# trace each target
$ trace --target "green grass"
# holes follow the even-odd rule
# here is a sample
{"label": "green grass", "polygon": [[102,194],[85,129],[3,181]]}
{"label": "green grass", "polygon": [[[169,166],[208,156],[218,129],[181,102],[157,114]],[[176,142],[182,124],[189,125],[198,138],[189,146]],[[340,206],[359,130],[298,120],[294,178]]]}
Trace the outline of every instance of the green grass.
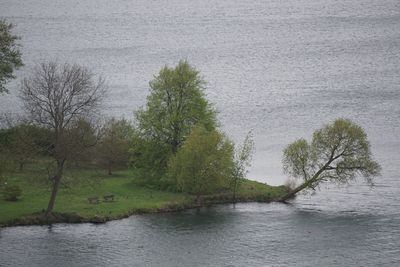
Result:
{"label": "green grass", "polygon": [[241,185],[239,188],[238,193],[238,197],[242,199],[257,200],[264,201],[262,200],[268,201],[266,200],[276,199],[286,193],[286,188],[283,186],[271,186],[266,184],[251,180],[245,180]]}
{"label": "green grass", "polygon": [[[95,218],[102,218],[106,220],[121,218],[137,213],[152,212],[190,207],[195,205],[195,197],[186,194],[155,190],[134,183],[134,173],[128,170],[120,171],[111,176],[102,171],[88,169],[68,170],[62,179],[69,183],[69,187],[64,186],[60,189],[57,197],[54,212],[62,214],[73,214],[87,221],[91,221]],[[12,221],[21,219],[35,213],[43,212],[47,205],[50,195],[50,189],[45,183],[46,172],[44,166],[38,165],[28,165],[24,171],[14,173],[8,176],[8,184],[17,185],[23,190],[22,195],[18,201],[12,202],[0,199],[0,225],[13,225]],[[238,201],[268,201],[275,198],[284,193],[284,187],[273,187],[255,181],[245,180],[238,191]],[[231,201],[231,193],[210,196],[206,197],[207,204],[226,202]],[[102,201],[98,204],[89,204],[88,198],[97,196],[103,201],[103,196],[113,194],[116,199],[112,202],[106,202]]]}

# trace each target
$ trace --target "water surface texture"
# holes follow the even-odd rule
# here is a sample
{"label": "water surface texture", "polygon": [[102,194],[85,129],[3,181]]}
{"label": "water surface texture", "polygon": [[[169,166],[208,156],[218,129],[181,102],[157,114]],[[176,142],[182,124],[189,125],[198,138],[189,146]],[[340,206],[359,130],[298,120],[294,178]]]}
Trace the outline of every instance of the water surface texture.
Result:
{"label": "water surface texture", "polygon": [[[281,170],[281,152],[285,145],[300,137],[308,138],[316,128],[338,117],[350,118],[364,127],[369,136],[375,157],[383,167],[382,176],[377,179],[375,190],[365,186],[360,182],[345,188],[324,188],[314,196],[301,196],[290,206],[275,204],[242,204],[235,207],[225,205],[203,210],[164,215],[137,216],[103,225],[58,225],[51,227],[22,227],[5,229],[0,232],[0,265],[73,266],[103,265],[158,266],[400,266],[400,2],[396,0],[328,0],[324,1],[310,0],[267,1],[255,0],[174,0],[170,1],[128,0],[123,1],[89,0],[0,0],[0,16],[16,24],[15,31],[20,37],[25,65],[17,74],[22,78],[36,62],[52,59],[83,64],[106,77],[110,90],[104,111],[109,115],[131,117],[134,110],[145,103],[148,92],[148,83],[163,64],[176,64],[182,57],[197,67],[208,82],[207,95],[219,111],[219,118],[224,130],[236,141],[241,141],[248,130],[253,129],[257,150],[249,176],[263,182],[280,185],[286,179]],[[1,111],[19,112],[17,94],[19,79],[8,84],[12,95],[0,97]]]}

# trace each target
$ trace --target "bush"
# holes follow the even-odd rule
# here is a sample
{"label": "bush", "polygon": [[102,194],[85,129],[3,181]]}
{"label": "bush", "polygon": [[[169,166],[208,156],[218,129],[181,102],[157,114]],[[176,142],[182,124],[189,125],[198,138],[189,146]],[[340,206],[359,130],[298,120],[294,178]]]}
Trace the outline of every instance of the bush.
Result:
{"label": "bush", "polygon": [[195,127],[183,145],[178,151],[176,155],[172,157],[168,164],[168,175],[175,183],[178,190],[184,192],[192,194],[201,195],[215,193],[227,187],[232,173],[232,169],[234,165],[233,158],[233,145],[231,141],[222,134],[216,131],[208,131],[201,127]]}
{"label": "bush", "polygon": [[156,141],[143,138],[136,133],[135,132],[132,136],[130,144],[130,166],[135,170],[136,176],[136,181],[151,188],[167,189],[160,180],[165,176],[166,168],[166,162],[172,153],[169,147],[162,143]]}
{"label": "bush", "polygon": [[22,194],[22,190],[19,186],[15,185],[8,185],[4,188],[3,195],[4,200],[9,201],[17,201],[18,199],[21,195]]}

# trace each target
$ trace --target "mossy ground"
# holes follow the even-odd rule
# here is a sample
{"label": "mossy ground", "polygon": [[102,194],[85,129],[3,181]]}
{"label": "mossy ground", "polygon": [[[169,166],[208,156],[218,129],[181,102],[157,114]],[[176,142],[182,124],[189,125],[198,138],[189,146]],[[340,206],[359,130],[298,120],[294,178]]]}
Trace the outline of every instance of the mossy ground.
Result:
{"label": "mossy ground", "polygon": [[[177,210],[197,206],[196,197],[187,194],[156,190],[139,185],[135,182],[134,173],[129,170],[116,171],[111,177],[104,171],[87,168],[74,168],[66,170],[63,180],[68,183],[62,186],[58,194],[54,211],[56,215],[54,221],[59,222],[63,221],[70,222],[99,222],[126,217],[133,214]],[[37,224],[46,223],[46,221],[39,219],[47,205],[50,195],[50,188],[46,183],[46,174],[45,167],[39,164],[30,164],[22,171],[9,174],[7,178],[8,184],[21,186],[22,195],[18,201],[12,202],[0,199],[0,225]],[[246,179],[242,184],[237,195],[238,201],[270,201],[277,198],[285,192],[285,187],[275,187]],[[203,204],[225,203],[233,201],[231,193],[203,196]],[[115,196],[114,202],[103,202],[103,196],[111,194]],[[99,197],[100,204],[90,204],[87,199],[91,197]]]}

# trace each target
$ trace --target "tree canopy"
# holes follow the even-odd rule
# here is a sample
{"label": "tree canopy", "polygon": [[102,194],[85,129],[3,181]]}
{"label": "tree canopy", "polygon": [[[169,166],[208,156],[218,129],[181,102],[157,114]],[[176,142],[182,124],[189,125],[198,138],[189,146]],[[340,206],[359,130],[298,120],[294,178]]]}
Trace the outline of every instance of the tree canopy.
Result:
{"label": "tree canopy", "polygon": [[348,183],[358,177],[363,177],[368,184],[373,184],[373,177],[379,175],[381,167],[377,162],[373,160],[366,134],[362,128],[351,121],[347,119],[338,119],[333,122],[314,132],[312,142],[308,143],[305,139],[300,139],[290,144],[284,149],[283,156],[283,164],[284,172],[293,178],[301,181],[302,184],[293,189],[285,196],[280,199],[283,201],[293,197],[300,191],[310,189],[314,190],[323,182],[330,182],[339,184]]}
{"label": "tree canopy", "polygon": [[4,20],[0,20],[0,94],[3,92],[8,92],[7,88],[5,88],[5,84],[11,79],[15,78],[14,71],[23,65],[21,57],[21,53],[18,46],[17,41],[20,38],[11,33],[13,26],[12,24],[7,22]]}
{"label": "tree canopy", "polygon": [[219,189],[227,187],[231,176],[234,165],[233,157],[234,149],[233,143],[222,134],[217,131],[208,131],[202,127],[195,127],[183,145],[178,151],[175,156],[170,159],[168,166],[168,173],[170,177],[176,181],[177,189],[180,191],[198,195],[213,193]]}
{"label": "tree canopy", "polygon": [[129,139],[132,134],[132,128],[130,124],[124,119],[119,120],[112,118],[106,122],[103,128],[102,132],[102,136],[96,150],[96,156],[98,164],[107,169],[109,175],[112,175],[112,172],[115,168],[123,166],[127,166],[129,159]]}
{"label": "tree canopy", "polygon": [[132,165],[137,168],[141,177],[158,184],[162,179],[166,171],[167,163],[170,157],[175,154],[182,145],[194,126],[198,125],[210,131],[216,128],[216,113],[213,107],[207,100],[204,93],[205,81],[200,77],[199,72],[186,61],[180,61],[176,67],[163,67],[150,83],[150,94],[147,98],[147,103],[145,107],[141,109],[136,113],[137,125],[132,143]]}
{"label": "tree canopy", "polygon": [[186,61],[180,61],[174,69],[167,66],[163,67],[155,78],[150,83],[150,94],[147,99],[147,103],[145,109],[139,110],[137,116],[140,131],[145,137],[158,140],[164,144],[168,144],[173,152],[176,152],[178,148],[189,134],[192,127],[200,124],[208,130],[215,128],[216,122],[216,113],[205,97],[204,92],[205,81],[200,77],[199,72]]}

